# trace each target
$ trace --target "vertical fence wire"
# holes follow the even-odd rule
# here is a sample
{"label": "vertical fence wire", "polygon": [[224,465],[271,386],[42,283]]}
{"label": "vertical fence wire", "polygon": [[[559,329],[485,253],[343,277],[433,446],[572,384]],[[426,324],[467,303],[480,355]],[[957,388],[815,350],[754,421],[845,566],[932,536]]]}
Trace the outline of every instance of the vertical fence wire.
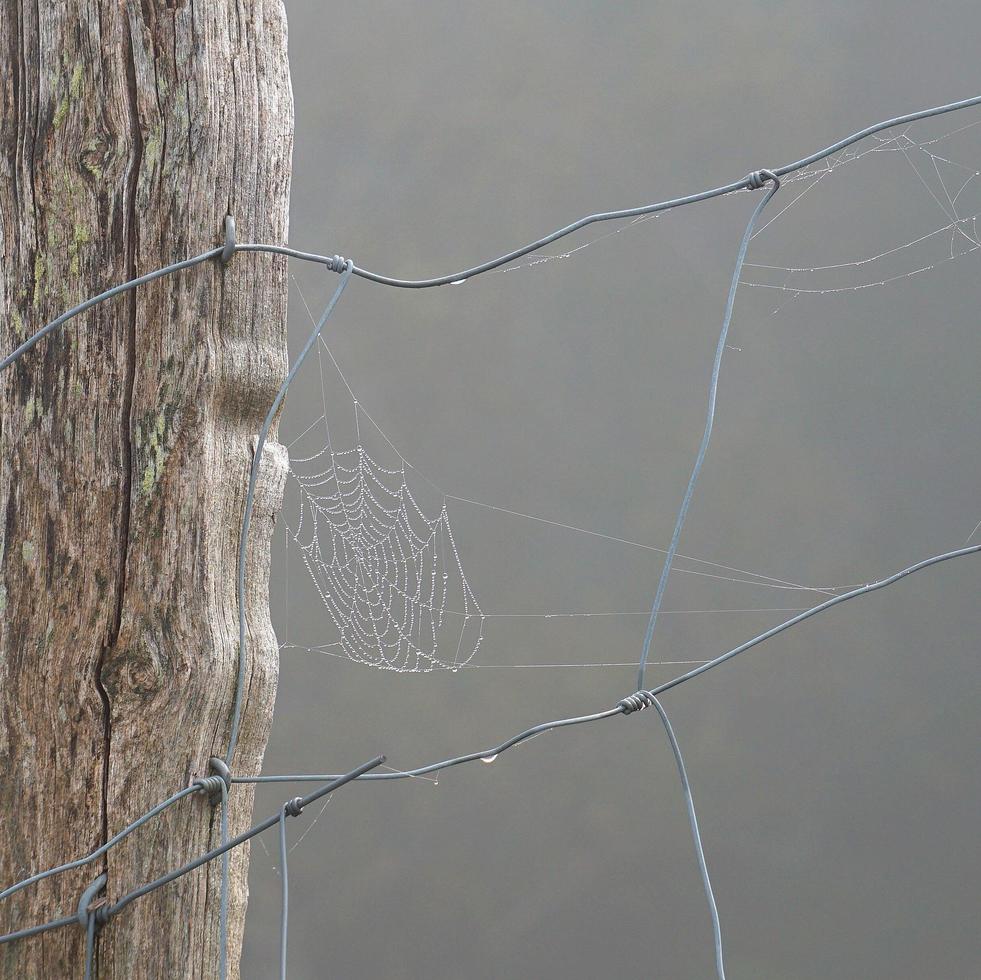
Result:
{"label": "vertical fence wire", "polygon": [[[37,343],[86,310],[144,284],[214,258],[227,262],[236,251],[273,253],[318,263],[341,275],[340,282],[303,349],[277,393],[260,430],[251,466],[239,544],[237,587],[239,606],[238,671],[225,764],[230,770],[238,738],[247,669],[247,625],[245,616],[246,554],[257,480],[264,445],[288,388],[331,315],[351,276],[401,288],[426,288],[460,282],[495,269],[593,223],[639,216],[715,198],[740,190],[758,190],[770,184],[764,197],[755,207],[739,246],[712,370],[706,424],[653,601],[638,672],[638,692],[605,711],[535,725],[493,748],[394,773],[372,773],[385,757],[380,757],[341,776],[208,777],[177,793],[143,814],[90,855],[29,876],[0,892],[0,900],[36,882],[96,860],[117,843],[187,795],[216,788],[208,779],[220,781],[220,846],[103,906],[1,935],[0,945],[76,923],[85,922],[85,978],[92,980],[97,927],[138,899],[220,856],[223,864],[219,917],[220,977],[226,977],[230,851],[278,822],[282,871],[280,975],[285,978],[288,922],[288,879],[285,816],[298,816],[304,806],[352,780],[406,778],[493,756],[542,732],[584,724],[654,706],[665,728],[680,776],[701,875],[713,925],[717,976],[724,980],[721,929],[684,762],[674,731],[657,695],[706,672],[817,613],[855,597],[883,588],[933,564],[981,552],[981,544],[932,556],[883,579],[836,596],[767,631],[703,665],[649,691],[644,690],[645,671],[663,595],[694,489],[708,446],[714,418],[722,354],[733,311],[739,276],[757,218],[779,187],[780,177],[808,166],[885,129],[981,104],[981,95],[900,116],[874,124],[793,163],[772,169],[757,171],[740,180],[705,191],[641,207],[588,215],[527,245],[460,272],[431,279],[407,280],[384,276],[359,267],[342,257],[303,252],[281,245],[234,242],[234,221],[226,222],[226,244],[112,287],[71,308],[36,332],[0,361],[0,373],[33,349]],[[233,783],[295,780],[330,780],[313,794],[284,803],[278,813],[230,840],[228,825],[229,787]]]}
{"label": "vertical fence wire", "polygon": [[672,566],[680,541],[681,534],[699,475],[707,453],[714,423],[719,379],[722,361],[741,273],[752,234],[759,216],[780,187],[780,179],[768,171],[759,171],[757,184],[764,180],[770,183],[766,193],[754,209],[744,231],[738,250],[727,298],[723,320],[711,372],[707,414],[703,433],[683,499],[677,515],[671,539],[657,587],[645,633],[638,670],[637,689],[644,689],[646,667],[652,646],[657,619]]}

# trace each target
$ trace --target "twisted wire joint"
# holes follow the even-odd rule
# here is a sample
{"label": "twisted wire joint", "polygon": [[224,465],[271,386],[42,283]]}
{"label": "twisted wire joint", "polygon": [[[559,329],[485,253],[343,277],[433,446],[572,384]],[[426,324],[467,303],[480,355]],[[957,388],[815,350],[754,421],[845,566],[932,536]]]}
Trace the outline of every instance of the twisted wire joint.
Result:
{"label": "twisted wire joint", "polygon": [[212,797],[220,793],[224,781],[221,776],[215,775],[200,777],[194,780],[192,784],[196,788]]}
{"label": "twisted wire joint", "polygon": [[772,182],[778,189],[780,185],[780,179],[771,171],[766,169],[762,169],[751,172],[745,179],[747,189],[752,190],[758,190],[763,188],[767,182]]}
{"label": "twisted wire joint", "polygon": [[231,773],[225,762],[217,757],[212,757],[209,761],[209,766],[213,774],[195,779],[191,785],[208,794],[214,803],[220,797],[223,784],[227,792],[231,785]]}
{"label": "twisted wire joint", "polygon": [[624,715],[628,715],[637,711],[641,711],[653,706],[655,702],[654,696],[649,691],[641,690],[624,698],[618,702],[618,707],[622,708]]}
{"label": "twisted wire joint", "polygon": [[87,928],[89,919],[92,915],[96,915],[99,907],[104,904],[105,899],[100,899],[97,903],[92,900],[105,888],[107,881],[107,874],[102,872],[93,882],[88,885],[81,895],[77,908],[77,919],[82,928]]}
{"label": "twisted wire joint", "polygon": [[296,797],[282,805],[284,810],[290,817],[297,817],[301,814],[303,807],[303,802],[302,797]]}

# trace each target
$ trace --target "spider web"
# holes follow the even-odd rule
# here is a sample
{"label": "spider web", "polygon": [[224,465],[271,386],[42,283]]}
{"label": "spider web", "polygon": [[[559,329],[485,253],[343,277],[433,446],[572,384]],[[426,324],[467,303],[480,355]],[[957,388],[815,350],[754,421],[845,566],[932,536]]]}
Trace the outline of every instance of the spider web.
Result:
{"label": "spider web", "polygon": [[[476,663],[487,623],[643,621],[649,611],[643,608],[585,609],[483,609],[467,577],[447,506],[491,510],[504,519],[524,522],[626,548],[664,553],[655,545],[512,507],[448,493],[407,461],[358,400],[325,340],[319,347],[322,412],[290,445],[290,484],[294,499],[287,518],[288,543],[297,551],[334,630],[324,642],[294,646],[388,670],[413,672],[482,667],[629,667],[636,663],[619,655],[588,662]],[[916,137],[914,127],[881,134],[786,178],[775,212],[756,232],[742,284],[760,291],[775,290],[785,297],[771,316],[797,301],[884,287],[934,270],[946,263],[976,258],[981,245],[977,220],[981,215],[981,171],[974,162],[979,119],[942,133]],[[823,598],[862,583],[815,585],[688,555],[679,555],[672,575],[712,580],[713,584],[781,597],[784,601],[746,602],[745,591],[733,602],[663,610],[664,616],[767,615],[779,619],[808,607],[801,602]],[[859,252],[840,261],[820,261],[809,254],[812,241],[837,240],[820,228],[829,178],[834,179],[836,196],[846,200],[849,182],[858,200],[867,200],[870,184],[885,181],[905,192],[903,221],[918,232],[896,241],[896,224],[880,226],[855,210],[862,234],[842,235],[840,248]],[[669,216],[670,211],[627,220],[618,227],[561,251],[537,253],[489,275],[548,269],[578,259],[586,249],[625,241],[621,236]],[[668,659],[651,665],[697,664],[704,661]],[[346,393],[346,406],[334,406],[328,395]],[[348,433],[338,438],[338,423],[346,413]],[[767,261],[767,253],[781,256],[781,263]],[[846,205],[834,217],[840,224]]]}
{"label": "spider web", "polygon": [[[408,486],[404,464],[394,470],[378,464],[361,445],[354,449],[335,451],[329,446],[314,455],[293,460],[290,472],[302,501],[296,522],[289,532],[339,635],[339,647],[353,660],[376,667],[401,671],[421,671],[460,666],[470,661],[480,645],[481,630],[464,645],[471,619],[479,622],[482,614],[465,576],[444,503],[434,518],[424,511]],[[456,576],[464,604],[463,621],[450,657],[446,655],[444,628],[451,573]]]}
{"label": "spider web", "polygon": [[[354,446],[335,449],[328,412],[324,356],[337,368],[332,355],[322,340],[318,351],[324,412],[293,443],[319,446],[311,452],[291,451],[289,475],[294,505],[287,510],[286,534],[297,550],[338,637],[319,648],[372,667],[402,672],[421,672],[464,667],[475,656],[482,639],[483,614],[466,577],[444,499],[429,507],[410,486],[406,462],[395,452],[394,466],[374,457],[365,443],[372,433],[381,435],[391,456],[394,449],[347,388],[353,402]],[[362,418],[368,423],[369,431],[362,435]]]}

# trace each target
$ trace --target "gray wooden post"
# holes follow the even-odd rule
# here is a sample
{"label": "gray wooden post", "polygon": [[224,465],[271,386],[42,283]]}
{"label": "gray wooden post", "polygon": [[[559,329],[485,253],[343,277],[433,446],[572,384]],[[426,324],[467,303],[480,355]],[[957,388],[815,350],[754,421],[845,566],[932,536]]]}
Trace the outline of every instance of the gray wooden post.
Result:
{"label": "gray wooden post", "polygon": [[[0,378],[0,886],[93,850],[123,826],[206,770],[208,758],[226,751],[238,660],[235,565],[253,439],[285,370],[286,270],[282,257],[238,254],[226,268],[216,260],[161,280],[91,310],[42,342]],[[293,121],[282,0],[64,0],[58,3],[0,0],[0,351],[5,352],[68,307],[115,283],[220,244],[225,213],[236,216],[240,241],[286,241]],[[220,861],[134,903],[99,932],[97,960],[101,979],[215,977]],[[184,800],[91,866],[45,881],[0,903],[0,932],[72,913],[85,887],[104,870],[111,899],[218,843],[217,810],[201,793]],[[271,723],[278,659],[268,611],[269,538],[286,474],[275,445],[265,454],[248,557],[248,684],[234,771],[257,772]],[[80,977],[86,941],[82,928],[66,928],[0,947],[0,975],[14,977]],[[247,851],[239,848],[232,859],[230,976],[236,976],[246,901]],[[231,794],[231,833],[245,829],[252,812],[252,790],[236,787]]]}

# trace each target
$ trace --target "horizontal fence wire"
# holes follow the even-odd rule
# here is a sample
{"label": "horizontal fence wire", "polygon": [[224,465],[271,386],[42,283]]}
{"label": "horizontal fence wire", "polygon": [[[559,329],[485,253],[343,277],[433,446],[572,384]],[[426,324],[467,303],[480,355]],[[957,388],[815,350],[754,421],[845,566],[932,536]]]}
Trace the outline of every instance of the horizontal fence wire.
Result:
{"label": "horizontal fence wire", "polygon": [[[487,760],[528,739],[552,730],[586,724],[643,709],[647,704],[631,706],[630,699],[640,697],[644,699],[656,697],[721,665],[778,634],[836,605],[894,584],[914,573],[943,562],[981,552],[981,543],[929,557],[889,576],[834,597],[760,634],[693,670],[645,691],[640,691],[622,700],[614,707],[597,713],[547,722],[531,727],[495,746],[424,765],[413,769],[371,774],[361,779],[376,781],[396,780],[423,776],[462,764],[482,760]],[[293,774],[287,775],[232,776],[232,783],[320,782],[337,777],[330,774]]]}
{"label": "horizontal fence wire", "polygon": [[[284,380],[263,423],[252,462],[239,544],[238,569],[239,659],[229,743],[224,760],[211,760],[217,776],[207,777],[178,792],[143,814],[90,854],[24,878],[0,892],[0,901],[42,880],[96,861],[122,840],[189,795],[218,790],[222,814],[220,846],[91,912],[81,907],[76,915],[60,917],[0,936],[0,945],[74,924],[86,929],[86,977],[92,973],[95,930],[137,899],[222,856],[223,862],[219,930],[220,951],[219,974],[224,979],[227,969],[228,854],[234,848],[278,823],[281,849],[285,849],[285,816],[298,816],[305,806],[350,782],[412,778],[473,761],[490,758],[542,732],[586,724],[655,707],[664,725],[679,771],[697,857],[712,920],[717,978],[724,980],[721,929],[696,818],[689,782],[678,742],[658,696],[722,664],[770,638],[837,604],[882,589],[932,565],[981,552],[981,543],[934,555],[887,577],[833,597],[768,630],[692,670],[647,691],[643,687],[644,674],[660,604],[691,497],[711,434],[720,362],[744,258],[757,217],[779,188],[779,178],[816,163],[863,139],[890,128],[981,104],[981,95],[881,121],[788,165],[756,171],[730,184],[649,205],[587,215],[527,245],[457,273],[426,279],[411,280],[388,277],[362,268],[338,255],[328,256],[273,244],[235,242],[234,219],[227,218],[224,244],[107,289],[64,312],[0,360],[0,373],[16,363],[42,340],[85,311],[147,283],[217,258],[225,265],[236,252],[272,254],[322,264],[342,278],[301,353]],[[351,276],[398,288],[419,289],[460,283],[498,268],[594,223],[647,215],[720,197],[739,190],[767,190],[751,215],[738,250],[712,376],[706,425],[652,606],[639,667],[638,690],[604,711],[537,724],[489,749],[456,756],[410,770],[380,773],[372,771],[385,761],[382,755],[342,775],[234,775],[230,769],[238,736],[247,663],[245,619],[245,551],[249,533],[256,481],[266,437],[291,383],[322,332]],[[233,838],[228,837],[227,790],[234,783],[327,782],[311,794],[285,802],[276,813]],[[287,868],[284,858],[281,913],[280,975],[285,978],[288,919]]]}
{"label": "horizontal fence wire", "polygon": [[[102,924],[136,900],[179,878],[249,840],[278,823],[280,819],[280,812],[275,813],[217,847],[166,874],[127,893],[112,904],[99,907],[95,918]],[[385,762],[387,757],[380,755],[341,776],[331,777],[328,783],[304,797],[298,797],[288,802],[291,816],[299,816],[303,808],[362,776]],[[39,926],[0,936],[0,944],[77,922],[77,916],[66,916]]]}

